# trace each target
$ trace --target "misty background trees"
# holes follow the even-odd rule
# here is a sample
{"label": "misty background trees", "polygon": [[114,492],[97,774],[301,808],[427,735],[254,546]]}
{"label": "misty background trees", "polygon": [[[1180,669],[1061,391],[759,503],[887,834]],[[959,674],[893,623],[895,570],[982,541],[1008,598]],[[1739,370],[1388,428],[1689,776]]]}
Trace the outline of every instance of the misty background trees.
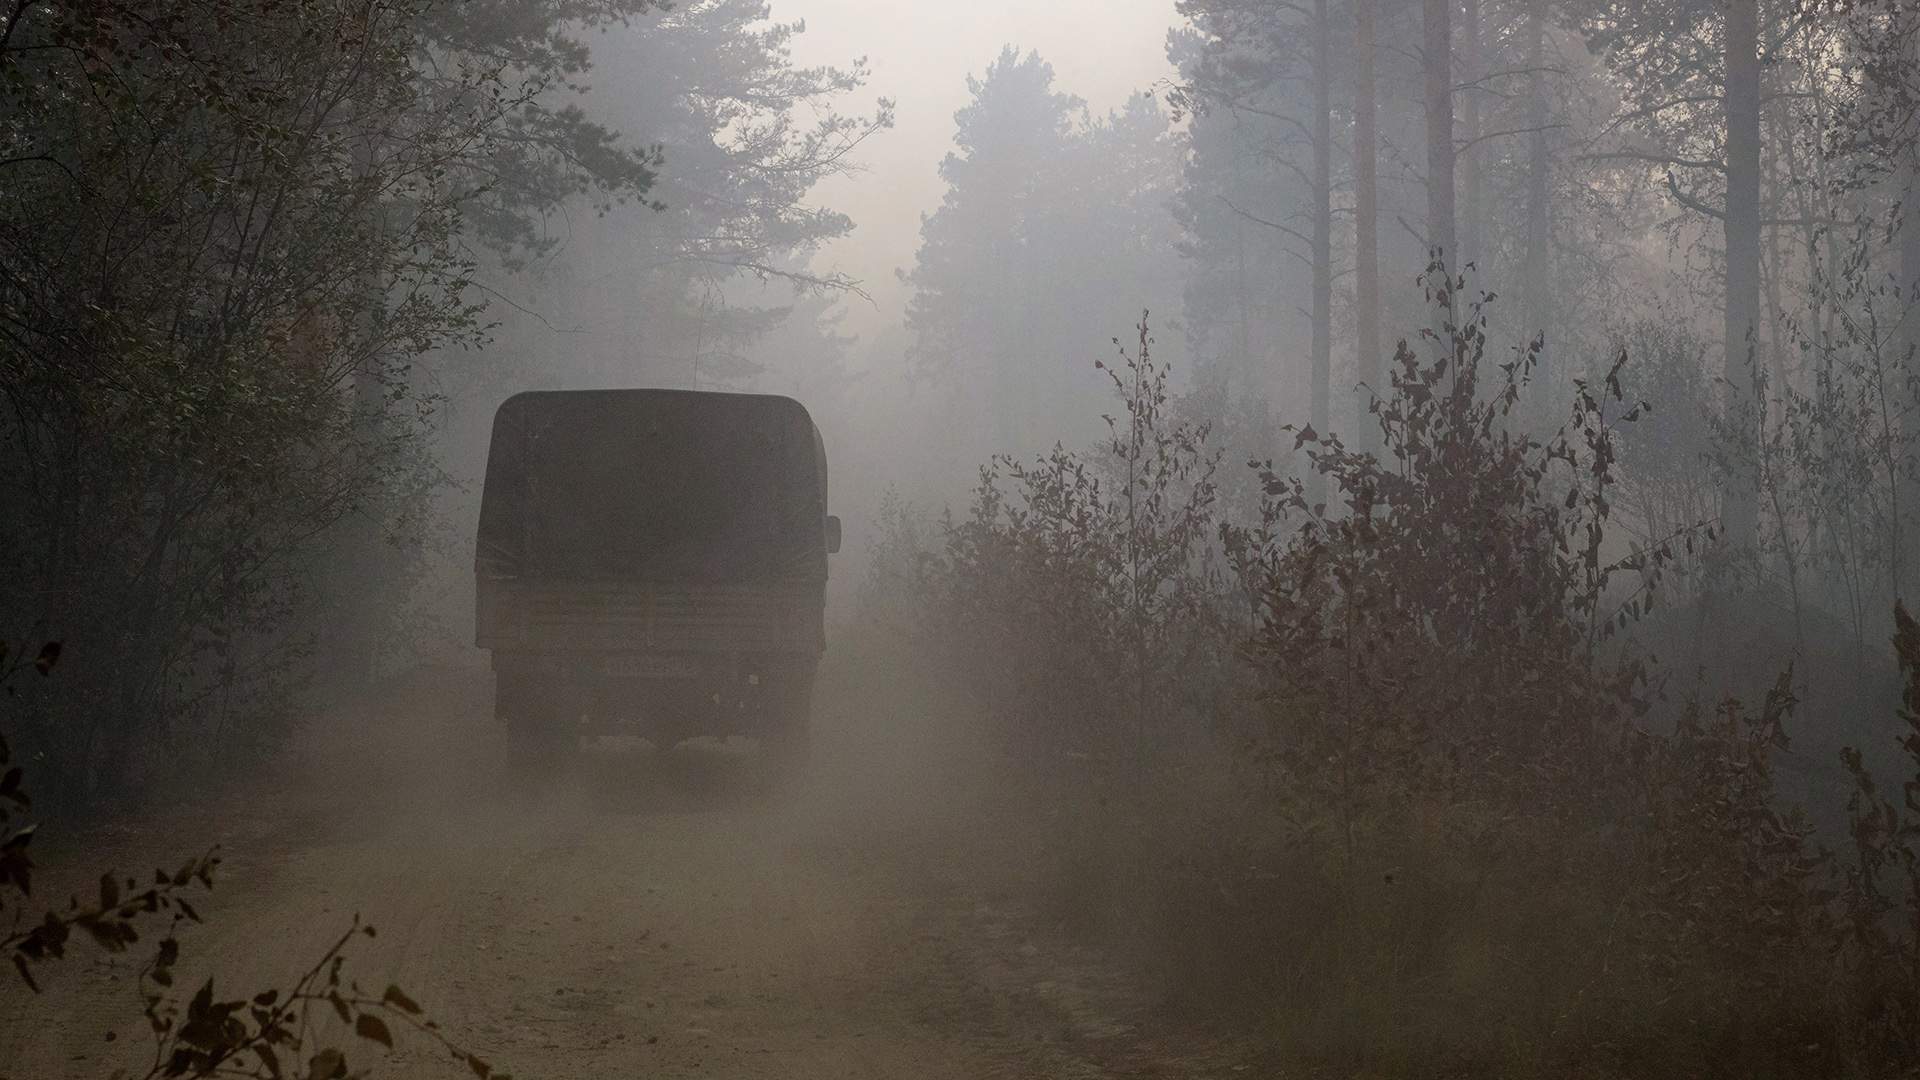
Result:
{"label": "misty background trees", "polygon": [[[1656,417],[1624,438],[1619,537],[1647,543],[1705,524],[1723,541],[1671,588],[1746,595],[1779,609],[1789,651],[1825,646],[1843,625],[1858,660],[1913,571],[1912,277],[1920,260],[1907,209],[1915,172],[1912,14],[1891,3],[1828,11],[1781,5],[1472,3],[1408,5],[1191,0],[1170,12],[1173,77],[1100,116],[1058,82],[1045,58],[1010,45],[972,76],[940,174],[947,194],[925,217],[896,331],[863,338],[844,329],[866,290],[821,255],[859,222],[813,197],[823,180],[858,178],[861,145],[893,123],[888,101],[864,102],[865,65],[799,67],[789,53],[800,28],[763,3],[321,6],[316,16],[208,0],[153,22],[139,5],[22,5],[7,24],[8,154],[9,618],[18,637],[40,626],[126,662],[94,669],[88,714],[50,734],[79,778],[129,758],[119,741],[158,733],[99,715],[162,714],[180,749],[260,709],[304,667],[358,683],[423,639],[457,642],[468,476],[493,402],[526,385],[657,385],[797,391],[831,422],[854,507],[871,515],[887,485],[935,503],[962,499],[978,462],[1096,441],[1112,389],[1093,367],[1150,310],[1178,409],[1235,459],[1276,457],[1280,471],[1320,485],[1288,428],[1371,447],[1393,340],[1437,329],[1432,294],[1416,282],[1434,259],[1484,294],[1494,357],[1531,360],[1513,422],[1542,438],[1564,423],[1567,395],[1624,349],[1623,379]],[[1253,475],[1230,469],[1222,488],[1251,507]]]}
{"label": "misty background trees", "polygon": [[287,8],[213,0],[156,11],[139,4],[15,5],[0,35],[5,111],[6,420],[5,613],[9,638],[57,633],[95,658],[31,742],[68,786],[90,791],[119,785],[139,757],[190,742],[244,743],[315,626],[301,627],[303,596],[325,577],[317,539],[363,519],[361,550],[409,536],[434,472],[420,419],[433,399],[415,366],[424,355],[483,341],[468,220],[491,225],[470,234],[508,245],[524,242],[509,223],[571,192],[594,187],[616,201],[644,191],[651,178],[643,158],[613,147],[603,129],[535,104],[572,67],[556,25],[469,27],[410,3]]}
{"label": "misty background trees", "polygon": [[1620,377],[1653,411],[1621,439],[1622,478],[1609,543],[1653,544],[1700,526],[1716,531],[1715,555],[1676,569],[1666,599],[1742,597],[1766,610],[1721,652],[1870,654],[1914,569],[1913,403],[1916,139],[1913,14],[1891,1],[1846,7],[1473,0],[1457,5],[1186,0],[1169,11],[1168,78],[1101,114],[1017,44],[980,58],[911,261],[898,269],[904,306],[879,310],[831,253],[860,227],[858,210],[824,203],[820,186],[887,182],[860,172],[861,148],[895,121],[862,61],[807,67],[791,57],[802,26],[764,3],[346,4],[283,8],[204,0],[152,21],[142,5],[21,4],[5,30],[7,222],[7,618],[15,639],[57,633],[114,664],[76,668],[87,704],[45,734],[76,785],[112,787],[114,771],[261,735],[308,675],[345,690],[463,639],[471,480],[494,402],[526,386],[661,385],[796,392],[825,420],[849,520],[873,518],[888,487],[926,505],[963,505],[981,463],[1097,443],[1115,403],[1102,363],[1148,311],[1175,410],[1228,456],[1222,496],[1250,514],[1260,499],[1252,458],[1325,491],[1297,431],[1372,448],[1395,340],[1444,333],[1444,316],[1420,278],[1434,260],[1483,295],[1492,361],[1528,369],[1508,424],[1543,439],[1564,424],[1573,387],[1628,355]]}
{"label": "misty background trees", "polygon": [[[1169,76],[1099,110],[1018,41],[978,58],[891,308],[835,259],[862,226],[863,152],[899,119],[866,61],[797,62],[804,24],[765,0],[450,2],[435,0],[20,0],[0,27],[0,639],[64,641],[66,676],[18,737],[51,794],[124,798],[170,772],[248,767],[293,730],[425,659],[467,665],[473,485],[494,406],[521,388],[649,385],[794,393],[820,418],[853,542],[837,573],[842,623],[886,626],[1014,754],[1078,779],[1076,807],[1132,796],[1140,846],[1083,817],[1134,878],[1190,882],[1337,933],[1272,945],[1365,1010],[1422,1006],[1443,1031],[1507,1021],[1453,1006],[1455,996],[1546,1010],[1514,1045],[1577,1057],[1681,1028],[1738,1033],[1758,1015],[1821,1062],[1892,1061],[1920,1046],[1910,955],[1916,825],[1882,796],[1913,712],[1914,638],[1890,619],[1919,572],[1920,13],[1903,0],[1814,5],[1754,0],[1186,0],[1167,6]],[[1487,956],[1535,955],[1545,991],[1520,1001]],[[1518,938],[1490,912],[1542,880],[1560,908],[1530,907]],[[1619,911],[1660,929],[1579,966]],[[1817,1033],[1787,1023],[1811,985],[1833,992]],[[1410,912],[1459,909],[1465,922],[1408,931]],[[1292,894],[1249,866],[1298,869]],[[1765,1003],[1744,1019],[1723,1006],[1740,993]]]}
{"label": "misty background trees", "polygon": [[1008,47],[969,86],[972,102],[955,116],[955,148],[939,166],[948,190],[940,207],[924,218],[917,259],[901,278],[913,288],[904,321],[911,340],[906,359],[949,404],[959,404],[974,430],[947,434],[976,458],[998,452],[1037,452],[1058,437],[1081,443],[1097,433],[1088,426],[1108,400],[1107,387],[1089,377],[1087,326],[1095,322],[1123,329],[1131,324],[1143,297],[1177,296],[1176,230],[1164,207],[1173,190],[1178,161],[1166,117],[1150,98],[1140,95],[1107,117],[1094,118],[1083,102],[1055,87],[1053,69],[1040,56]]}
{"label": "misty background trees", "polygon": [[[1560,425],[1572,386],[1627,349],[1626,383],[1652,399],[1659,421],[1628,441],[1620,532],[1647,540],[1705,521],[1727,534],[1722,584],[1784,598],[1796,627],[1840,617],[1858,642],[1911,569],[1909,287],[1920,254],[1905,212],[1915,170],[1910,12],[1889,3],[1829,11],[1781,5],[1473,3],[1429,5],[1190,0],[1169,11],[1172,76],[1101,115],[1017,44],[980,59],[911,262],[898,268],[905,307],[878,311],[830,252],[858,230],[859,214],[814,197],[823,181],[860,184],[861,146],[894,122],[861,61],[801,67],[790,56],[801,27],[764,3],[333,6],[324,26],[213,0],[138,30],[139,6],[23,5],[8,30],[14,437],[22,488],[15,621],[118,622],[112,632],[196,643],[115,693],[227,697],[325,634],[362,674],[438,621],[455,641],[467,480],[492,402],[526,385],[652,385],[801,391],[837,432],[848,497],[869,515],[888,485],[935,504],[963,499],[975,463],[1097,440],[1112,390],[1092,367],[1150,310],[1179,406],[1237,460],[1271,457],[1314,484],[1284,425],[1368,447],[1393,341],[1436,325],[1418,276],[1436,258],[1497,301],[1487,309],[1495,356],[1510,361],[1540,337],[1518,421],[1542,436]],[[80,613],[91,599],[131,595],[97,577],[73,584],[71,535],[126,538],[124,582],[207,581],[129,621]],[[99,319],[177,359],[105,380],[82,405],[63,348],[128,360]],[[261,464],[295,446],[336,457],[275,468],[272,499],[172,465],[234,457]],[[128,492],[85,511],[55,475],[98,468]],[[199,556],[178,517],[232,513]],[[271,382],[237,399],[223,356],[238,348],[246,378]],[[158,408],[161,439],[115,409]],[[254,428],[220,419],[300,401]],[[271,610],[274,631],[232,635],[226,629]],[[205,381],[213,398],[182,400],[180,371]],[[1221,482],[1249,499],[1253,482],[1237,472]],[[224,550],[259,531],[259,551]]]}
{"label": "misty background trees", "polygon": [[[792,27],[764,24],[766,5],[710,2],[658,13],[645,3],[532,4],[332,3],[269,5],[211,0],[155,10],[147,4],[16,4],[4,24],[6,316],[5,633],[10,640],[59,636],[86,663],[28,742],[57,775],[54,790],[111,793],[156,768],[252,753],[283,729],[292,691],[317,673],[327,688],[363,687],[421,634],[412,592],[449,552],[434,500],[448,479],[441,436],[447,401],[560,381],[730,383],[756,370],[740,349],[787,310],[749,308],[720,296],[728,283],[756,276],[830,292],[848,283],[807,270],[804,253],[851,223],[804,201],[806,191],[887,119],[886,106],[860,120],[811,109],[860,85],[858,70],[796,69],[784,52]],[[623,283],[605,303],[648,328],[567,362],[516,340],[490,303],[550,330],[572,311],[544,315],[504,292],[501,281],[564,281],[566,273]],[[613,108],[584,109],[590,38],[610,27],[625,31],[619,69],[642,73]],[[597,247],[571,230],[624,226]],[[670,146],[678,164],[671,179],[657,171]],[[572,242],[578,251],[563,270],[551,260]],[[608,118],[651,135],[619,135]]]}

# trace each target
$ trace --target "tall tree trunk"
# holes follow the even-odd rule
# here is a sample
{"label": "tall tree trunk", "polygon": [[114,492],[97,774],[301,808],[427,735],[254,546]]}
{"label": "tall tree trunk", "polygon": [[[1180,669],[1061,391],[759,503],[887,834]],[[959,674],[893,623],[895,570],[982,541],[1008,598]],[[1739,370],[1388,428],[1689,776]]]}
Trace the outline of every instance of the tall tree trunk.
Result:
{"label": "tall tree trunk", "polygon": [[[1897,325],[1895,342],[1900,361],[1905,363],[1910,353],[1920,353],[1920,114],[1909,118],[1898,176],[1902,218],[1897,238],[1902,305],[1902,315]],[[1908,15],[1908,24],[1903,28],[1909,60],[1904,71],[1909,82],[1904,95],[1910,101],[1920,94],[1920,9]]]}
{"label": "tall tree trunk", "polygon": [[[1920,137],[1910,131],[1899,174],[1902,217],[1897,237],[1901,308],[1892,343],[1891,365],[1904,372],[1912,372],[1920,358]],[[1897,465],[1901,473],[1894,489],[1897,493],[1897,510],[1908,515],[1920,504],[1920,476],[1903,452]],[[1907,32],[1909,59],[1908,78],[1920,81],[1920,27],[1909,25]],[[1893,585],[1897,597],[1905,596],[1905,574],[1896,569]],[[1903,568],[1913,564],[1904,551],[1895,550],[1895,564]],[[1910,427],[1903,435],[1903,450],[1911,450],[1915,436]],[[1912,535],[1897,518],[1895,524],[1902,538]]]}
{"label": "tall tree trunk", "polygon": [[1459,260],[1456,235],[1456,155],[1452,95],[1451,0],[1424,0],[1425,121],[1427,150],[1428,240],[1442,263],[1449,268],[1457,267]]}
{"label": "tall tree trunk", "polygon": [[1356,378],[1363,388],[1356,394],[1356,420],[1353,444],[1363,448],[1378,445],[1379,433],[1368,406],[1370,395],[1383,392],[1380,334],[1381,313],[1378,256],[1377,165],[1377,125],[1375,87],[1376,0],[1354,0],[1356,35],[1353,162],[1355,194],[1356,360]]}
{"label": "tall tree trunk", "polygon": [[[1897,235],[1898,271],[1901,288],[1901,316],[1896,325],[1894,341],[1897,362],[1905,363],[1914,354],[1920,354],[1920,115],[1909,118],[1897,176],[1901,218]],[[1904,29],[1909,60],[1906,71],[1911,83],[1905,90],[1906,95],[1920,96],[1920,9],[1909,16],[1909,23]]]}
{"label": "tall tree trunk", "polygon": [[[1545,336],[1551,292],[1551,264],[1549,215],[1550,175],[1547,88],[1545,75],[1544,34],[1547,0],[1528,0],[1526,29],[1528,80],[1527,126],[1529,130],[1529,162],[1526,207],[1526,233],[1522,275],[1524,334]],[[1536,399],[1552,398],[1554,382],[1544,371],[1542,381],[1550,392],[1536,394]]]}
{"label": "tall tree trunk", "polygon": [[1481,0],[1466,0],[1463,7],[1461,81],[1467,88],[1462,100],[1462,131],[1465,147],[1460,156],[1462,215],[1459,260],[1460,267],[1479,263],[1482,257],[1483,231],[1483,174],[1479,141],[1483,131],[1480,80],[1484,77],[1482,51]]}
{"label": "tall tree trunk", "polygon": [[[1314,0],[1313,39],[1314,71],[1313,162],[1314,208],[1312,246],[1313,274],[1311,368],[1311,425],[1324,438],[1329,431],[1330,405],[1331,315],[1332,311],[1331,86],[1329,0]],[[1317,472],[1309,473],[1309,482],[1315,503],[1325,500],[1324,478]]]}
{"label": "tall tree trunk", "polygon": [[1758,0],[1729,0],[1725,37],[1725,74],[1727,181],[1724,226],[1726,269],[1724,382],[1728,420],[1737,442],[1731,449],[1730,470],[1723,499],[1722,520],[1726,538],[1735,548],[1750,548],[1757,538],[1758,476],[1753,464],[1757,418],[1752,389],[1753,349],[1756,343],[1760,300],[1761,212],[1760,199],[1760,68],[1758,56]]}
{"label": "tall tree trunk", "polygon": [[1901,178],[1902,218],[1897,236],[1902,306],[1895,341],[1895,359],[1903,363],[1913,358],[1910,354],[1920,353],[1920,145],[1909,147]]}

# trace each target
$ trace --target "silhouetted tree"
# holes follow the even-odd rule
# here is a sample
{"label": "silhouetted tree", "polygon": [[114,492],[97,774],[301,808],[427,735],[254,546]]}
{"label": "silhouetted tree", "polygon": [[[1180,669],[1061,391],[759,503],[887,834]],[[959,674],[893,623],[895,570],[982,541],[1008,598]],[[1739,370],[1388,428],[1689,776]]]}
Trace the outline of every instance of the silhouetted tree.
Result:
{"label": "silhouetted tree", "polygon": [[1052,68],[1036,54],[1021,55],[1009,46],[970,86],[973,100],[956,114],[955,148],[940,165],[947,188],[941,207],[924,218],[915,266],[901,277],[914,290],[908,304],[909,360],[918,372],[969,392],[955,423],[987,436],[980,449],[1032,450],[1060,437],[1059,423],[1079,414],[1064,403],[1097,399],[1101,388],[1088,374],[1106,340],[1090,330],[1103,314],[1149,306],[1179,290],[1172,271],[1174,233],[1165,210],[1176,166],[1165,115],[1148,99],[1138,97],[1123,110],[1096,122],[1079,99],[1054,90]]}

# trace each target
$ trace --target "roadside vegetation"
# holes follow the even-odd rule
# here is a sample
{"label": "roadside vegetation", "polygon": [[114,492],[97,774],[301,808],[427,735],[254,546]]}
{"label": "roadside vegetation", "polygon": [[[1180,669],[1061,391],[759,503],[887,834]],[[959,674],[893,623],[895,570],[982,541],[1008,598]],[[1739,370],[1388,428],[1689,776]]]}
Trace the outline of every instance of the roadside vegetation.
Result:
{"label": "roadside vegetation", "polygon": [[[561,247],[573,213],[588,219],[623,211],[649,235],[644,258],[669,267],[643,290],[662,309],[684,308],[735,276],[789,276],[828,294],[850,283],[799,272],[794,255],[852,225],[808,201],[812,187],[890,115],[842,116],[831,103],[864,84],[865,70],[792,64],[793,24],[774,23],[756,0],[534,0],[180,0],[28,0],[0,5],[0,675],[0,946],[11,968],[0,996],[10,1017],[26,1015],[43,968],[90,948],[132,958],[154,1054],[133,1076],[356,1076],[401,1034],[447,1051],[455,1075],[500,1075],[441,1031],[402,990],[356,987],[346,965],[354,945],[375,931],[357,920],[276,988],[172,985],[219,857],[201,850],[154,852],[165,872],[100,875],[97,890],[64,906],[34,895],[33,839],[164,812],[271,770],[313,716],[364,706],[434,631],[415,594],[447,541],[434,499],[452,483],[439,442],[450,397],[487,379],[544,380],[495,360],[503,285]],[[593,37],[618,29],[655,87],[628,133],[588,113]]]}
{"label": "roadside vegetation", "polygon": [[[1256,1045],[1274,1071],[1332,1076],[1912,1076],[1920,1066],[1920,628],[1907,609],[1920,556],[1920,19],[1907,1],[1643,0],[1177,0],[1168,81],[1097,114],[1033,51],[982,55],[902,288],[900,322],[861,344],[835,301],[863,287],[819,255],[856,223],[815,198],[895,116],[887,98],[847,113],[870,69],[794,63],[799,24],[763,0],[17,0],[0,6],[0,641],[35,645],[0,657],[0,942],[18,1000],[81,948],[133,958],[155,1075],[346,1076],[403,1036],[445,1053],[453,1071],[497,1076],[398,987],[356,988],[347,966],[362,923],[275,988],[173,985],[219,854],[169,851],[154,875],[111,870],[67,905],[31,892],[40,829],[142,813],[273,764],[302,724],[374,689],[434,641],[468,653],[470,499],[458,490],[495,401],[520,388],[653,385],[796,392],[824,422],[838,493],[870,499],[898,467],[909,489],[880,511],[850,645],[876,651],[890,708],[926,710],[981,743],[1039,846],[1030,898],[1050,919],[1129,962],[1180,1019]],[[949,464],[983,459],[969,497],[937,516]],[[1146,315],[1087,373],[1087,343],[1144,305]],[[456,594],[451,630],[422,598],[437,582]]]}
{"label": "roadside vegetation", "polygon": [[1304,427],[1294,432],[1306,475],[1251,461],[1261,494],[1251,507],[1221,501],[1221,458],[1205,427],[1176,418],[1148,327],[1109,365],[1121,409],[1100,446],[987,466],[967,512],[932,522],[896,501],[883,521],[866,611],[898,628],[933,701],[956,702],[953,723],[977,723],[1011,764],[1048,855],[1036,861],[1036,901],[1068,927],[1131,958],[1175,1008],[1223,1033],[1251,1033],[1273,1062],[1328,1075],[1905,1075],[1920,1052],[1920,811],[1920,629],[1901,607],[1886,622],[1905,695],[1852,725],[1890,744],[1838,753],[1824,832],[1780,788],[1800,706],[1787,656],[1766,691],[1749,702],[1676,693],[1646,645],[1659,607],[1733,604],[1709,582],[1727,549],[1708,520],[1680,526],[1654,543],[1625,542],[1608,520],[1621,500],[1621,458],[1651,406],[1623,396],[1636,359],[1625,352],[1573,390],[1560,429],[1535,438],[1514,421],[1532,393],[1530,348],[1490,362],[1485,305],[1456,303],[1465,283],[1432,269],[1426,283],[1441,326],[1403,342],[1373,409],[1377,451]]}
{"label": "roadside vegetation", "polygon": [[[710,294],[731,278],[776,278],[831,295],[851,282],[801,273],[799,259],[852,222],[811,202],[811,191],[868,135],[891,122],[885,101],[861,117],[836,109],[866,78],[863,68],[796,67],[790,52],[797,25],[770,22],[764,1],[706,0],[664,8],[647,0],[444,2],[440,0],[184,0],[53,0],[0,7],[0,640],[62,640],[73,658],[67,685],[20,718],[15,741],[37,757],[44,801],[70,811],[122,811],[185,766],[217,782],[280,752],[307,714],[354,701],[452,632],[419,599],[430,568],[457,561],[438,500],[455,481],[444,429],[461,393],[553,384],[564,365],[501,325],[508,295],[551,280],[532,269],[572,239],[572,218],[620,223],[622,254],[655,269],[622,274],[661,339],[689,307],[702,312],[689,338],[732,341],[778,323],[777,312],[709,317]],[[607,50],[659,92],[594,99],[595,55]]]}

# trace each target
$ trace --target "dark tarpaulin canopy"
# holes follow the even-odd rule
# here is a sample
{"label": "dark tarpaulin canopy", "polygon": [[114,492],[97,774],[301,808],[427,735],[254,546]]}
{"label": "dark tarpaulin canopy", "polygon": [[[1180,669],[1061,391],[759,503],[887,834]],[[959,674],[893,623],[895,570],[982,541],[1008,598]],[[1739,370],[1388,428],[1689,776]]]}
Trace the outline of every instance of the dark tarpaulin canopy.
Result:
{"label": "dark tarpaulin canopy", "polygon": [[800,403],[780,396],[664,390],[532,391],[511,397],[496,413],[485,481],[476,564],[481,576],[660,581],[748,581],[825,579],[826,468],[819,432]]}

